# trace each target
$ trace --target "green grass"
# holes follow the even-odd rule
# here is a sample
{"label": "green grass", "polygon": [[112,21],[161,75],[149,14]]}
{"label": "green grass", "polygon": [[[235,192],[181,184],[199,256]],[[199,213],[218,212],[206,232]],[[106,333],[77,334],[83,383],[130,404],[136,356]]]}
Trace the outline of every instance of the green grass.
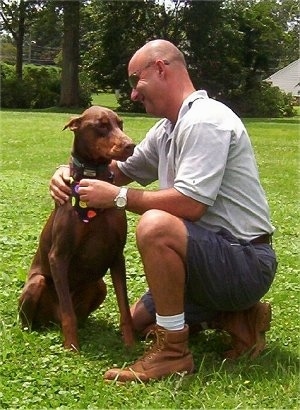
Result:
{"label": "green grass", "polygon": [[113,110],[117,109],[118,104],[114,93],[96,93],[98,94],[94,94],[93,97],[92,101],[93,105],[102,105]]}
{"label": "green grass", "polygon": [[[52,206],[48,188],[50,177],[58,164],[67,162],[72,138],[72,132],[61,130],[71,114],[65,113],[18,111],[7,110],[1,112],[1,153],[0,222],[0,408],[44,409],[49,408],[72,409],[116,409],[161,408],[184,409],[192,408],[221,409],[253,408],[294,409],[299,408],[299,371],[298,364],[299,342],[299,204],[298,185],[299,145],[298,118],[266,120],[254,119],[245,121],[253,142],[263,184],[269,198],[273,222],[277,228],[274,243],[279,259],[279,266],[275,282],[266,297],[273,305],[273,322],[268,337],[268,347],[261,357],[250,362],[243,358],[235,363],[223,362],[219,354],[222,348],[218,335],[208,332],[192,337],[190,346],[194,354],[197,371],[195,375],[185,378],[173,377],[146,385],[132,384],[121,386],[103,383],[102,375],[110,366],[128,364],[144,351],[144,343],[139,341],[131,352],[125,349],[120,338],[116,302],[110,279],[107,274],[108,296],[102,307],[91,316],[80,332],[81,355],[64,351],[61,346],[62,339],[58,327],[43,333],[20,331],[17,314],[17,300],[38,242],[39,233]],[[128,212],[129,230],[126,252],[129,295],[131,303],[142,293],[146,286],[138,253],[135,245],[134,232],[137,217]],[[155,120],[145,115],[122,115],[127,133],[138,143]],[[114,95],[100,96],[94,98],[94,103],[115,107]]]}

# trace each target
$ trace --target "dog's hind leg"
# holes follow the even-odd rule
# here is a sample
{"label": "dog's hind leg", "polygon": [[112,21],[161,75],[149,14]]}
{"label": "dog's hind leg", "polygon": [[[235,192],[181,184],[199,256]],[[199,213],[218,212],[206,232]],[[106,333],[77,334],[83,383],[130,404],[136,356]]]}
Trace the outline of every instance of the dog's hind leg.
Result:
{"label": "dog's hind leg", "polygon": [[19,315],[21,322],[22,328],[27,328],[31,329],[35,322],[35,319],[41,295],[46,286],[46,282],[45,277],[40,274],[37,274],[30,277],[28,281],[25,285],[21,295],[19,299]]}
{"label": "dog's hind leg", "polygon": [[107,292],[106,285],[101,277],[97,282],[91,282],[80,284],[76,290],[72,292],[72,296],[73,304],[77,320],[81,322],[86,320],[89,315],[94,311],[102,304],[106,297]]}

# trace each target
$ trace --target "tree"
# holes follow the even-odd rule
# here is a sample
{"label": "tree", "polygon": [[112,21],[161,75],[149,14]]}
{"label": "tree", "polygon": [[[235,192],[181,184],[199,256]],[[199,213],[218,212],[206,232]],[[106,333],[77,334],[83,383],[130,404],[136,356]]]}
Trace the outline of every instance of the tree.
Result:
{"label": "tree", "polygon": [[40,9],[36,16],[36,18],[30,27],[30,33],[27,33],[27,39],[31,38],[31,62],[38,64],[52,64],[57,61],[59,55],[61,56],[62,41],[63,35],[63,13],[61,7],[61,2],[49,1],[44,3],[44,7]]}
{"label": "tree", "polygon": [[1,0],[0,16],[1,16],[3,23],[1,29],[4,29],[9,32],[12,36],[15,42],[17,55],[16,56],[16,75],[18,79],[22,80],[23,55],[24,37],[27,30],[29,29],[30,25],[35,18],[38,12],[39,8],[41,2],[37,0],[18,0]]}
{"label": "tree", "polygon": [[173,24],[173,11],[168,13],[164,6],[153,0],[143,1],[107,1],[103,2],[93,1],[84,8],[81,40],[82,50],[82,66],[96,89],[119,89],[121,95],[119,102],[123,109],[129,109],[140,112],[144,108],[139,104],[130,102],[130,89],[127,80],[127,66],[130,58],[135,51],[146,42],[155,38],[163,38],[173,40],[172,35],[176,41],[181,30]]}
{"label": "tree", "polygon": [[220,80],[220,76],[224,74],[223,71],[226,66],[231,71],[229,66],[233,66],[235,62],[233,58],[224,65],[229,45],[232,41],[236,42],[238,37],[231,25],[231,21],[224,21],[222,11],[222,1],[204,1],[198,2],[190,1],[186,1],[185,6],[181,11],[181,25],[184,35],[182,42],[179,46],[185,54],[193,82],[197,88],[205,88],[211,96],[217,96],[222,89]]}
{"label": "tree", "polygon": [[[78,106],[80,101],[79,82],[78,78],[79,64],[79,18],[80,0],[64,1],[20,0],[1,0],[1,15],[3,22],[2,28],[10,32],[16,44],[17,55],[16,60],[16,72],[17,76],[21,81],[23,70],[24,41],[27,35],[29,43],[29,48],[31,51],[31,40],[33,35],[35,39],[45,39],[43,35],[49,27],[49,21],[52,21],[52,33],[48,29],[48,41],[54,40],[55,46],[51,49],[57,54],[57,49],[61,42],[61,34],[55,31],[55,27],[57,30],[61,10],[63,7],[63,45],[61,94],[60,105],[69,106]],[[44,51],[40,56],[45,56],[45,47],[43,47]],[[54,58],[54,54],[49,55]]]}
{"label": "tree", "polygon": [[[126,77],[126,66],[132,53],[147,40],[158,36],[159,31],[154,23],[155,17],[164,9],[152,0],[144,1],[109,1],[101,2],[93,1],[85,7],[84,14],[84,25],[82,35],[83,39],[81,43],[88,46],[82,49],[83,64],[91,79],[100,89],[111,88],[120,88]],[[165,37],[166,32],[165,30],[160,34]]]}
{"label": "tree", "polygon": [[281,44],[277,48],[280,52],[278,58],[275,62],[275,66],[273,66],[268,74],[271,74],[277,70],[287,65],[296,59],[299,55],[299,45],[300,25],[299,4],[298,0],[282,0],[276,2],[273,6],[273,10],[272,17],[282,29],[283,37]]}
{"label": "tree", "polygon": [[189,70],[196,88],[205,87],[211,96],[228,103],[243,98],[246,92],[257,87],[261,80],[298,57],[299,20],[297,0],[220,0],[215,1],[173,0],[173,6],[166,8],[161,1],[153,0],[119,1],[115,0],[100,1],[96,0],[0,0],[2,8],[1,15],[3,22],[3,28],[11,33],[18,42],[18,62],[17,66],[19,75],[23,55],[22,48],[25,40],[35,39],[34,51],[39,50],[39,56],[53,56],[62,47],[62,76],[60,105],[75,106],[80,103],[81,93],[78,76],[84,74],[84,80],[93,85],[93,91],[121,89],[121,108],[137,110],[141,107],[130,102],[130,89],[127,82],[127,64],[133,53],[148,40],[159,38],[170,40],[184,52],[187,59]]}
{"label": "tree", "polygon": [[63,23],[64,28],[62,52],[62,70],[61,87],[60,106],[66,106],[68,107],[80,105],[79,80],[79,34],[80,12],[80,0],[74,0],[72,1],[63,1],[62,5],[64,10]]}
{"label": "tree", "polygon": [[[221,1],[186,1],[185,6],[182,10],[182,28],[186,34],[181,47],[186,52],[189,68],[194,82],[197,88],[202,87],[208,90],[209,94],[229,104],[238,97],[243,98],[246,92],[257,87],[280,63],[281,58],[286,55],[287,35],[287,12],[283,13],[282,6],[277,0],[266,0],[262,1],[250,0],[225,0]],[[289,10],[296,4],[294,0],[289,0]]]}
{"label": "tree", "polygon": [[11,37],[8,35],[1,35],[0,41],[1,43],[1,61],[8,63],[15,64],[16,62],[16,48],[13,42]]}

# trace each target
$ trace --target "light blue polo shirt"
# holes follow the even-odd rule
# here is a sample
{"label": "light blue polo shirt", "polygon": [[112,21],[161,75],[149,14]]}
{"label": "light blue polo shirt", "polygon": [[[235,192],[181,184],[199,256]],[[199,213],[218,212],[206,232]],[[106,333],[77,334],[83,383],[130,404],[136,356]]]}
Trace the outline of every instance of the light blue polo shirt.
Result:
{"label": "light blue polo shirt", "polygon": [[125,175],[145,186],[158,179],[160,190],[173,187],[183,194],[209,206],[207,212],[196,223],[210,230],[216,231],[223,227],[229,230],[232,234],[241,239],[250,240],[265,233],[271,233],[275,230],[270,221],[269,209],[263,188],[260,182],[254,154],[248,134],[242,122],[234,112],[222,103],[208,97],[206,91],[200,90],[191,94],[183,103],[178,115],[178,119],[174,127],[169,120],[165,119],[160,120],[151,128],[142,142],[135,147],[134,154],[123,163],[119,162],[118,166]]}

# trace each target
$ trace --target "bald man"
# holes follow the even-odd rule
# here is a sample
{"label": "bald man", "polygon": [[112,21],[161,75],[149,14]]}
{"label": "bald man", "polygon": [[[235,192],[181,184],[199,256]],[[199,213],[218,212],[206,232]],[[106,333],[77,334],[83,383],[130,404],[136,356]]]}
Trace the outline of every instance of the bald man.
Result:
{"label": "bald man", "polygon": [[[154,40],[147,43],[134,54],[127,67],[132,100],[143,104],[147,113],[162,119],[155,124],[136,148],[133,155],[124,162],[113,162],[111,167],[115,177],[115,186],[102,181],[85,179],[80,182],[79,197],[91,207],[107,208],[118,206],[117,198],[122,197],[122,207],[141,215],[136,230],[136,239],[149,289],[131,308],[135,329],[143,334],[150,330],[153,336],[153,347],[130,367],[109,369],[103,378],[121,382],[157,379],[176,373],[191,374],[195,369],[193,358],[188,346],[189,330],[210,328],[226,330],[232,336],[232,346],[224,356],[234,358],[246,353],[255,358],[265,347],[265,332],[270,328],[271,308],[269,303],[259,301],[271,287],[277,267],[276,256],[271,244],[271,239],[274,229],[270,221],[269,210],[265,194],[260,182],[255,159],[250,140],[243,123],[226,105],[209,98],[205,90],[196,91],[190,78],[183,54],[176,46],[166,40]],[[61,204],[68,199],[70,191],[65,182],[68,177],[68,169],[61,167],[53,176],[50,185],[52,198]],[[159,189],[153,191],[124,187],[133,180],[145,187],[154,181],[159,181]]]}

